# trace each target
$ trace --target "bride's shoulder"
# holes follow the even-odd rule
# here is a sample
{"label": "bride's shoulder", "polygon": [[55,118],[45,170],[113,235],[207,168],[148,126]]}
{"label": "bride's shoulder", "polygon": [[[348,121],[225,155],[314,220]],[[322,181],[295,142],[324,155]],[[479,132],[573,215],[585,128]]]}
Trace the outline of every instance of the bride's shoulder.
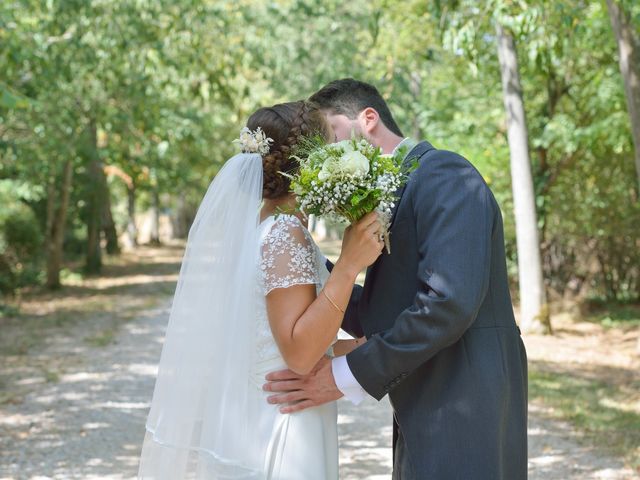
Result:
{"label": "bride's shoulder", "polygon": [[276,238],[302,241],[305,243],[312,243],[313,239],[308,231],[301,221],[297,216],[289,214],[279,214],[274,216],[270,225],[268,225],[268,230],[265,237],[271,239]]}
{"label": "bride's shoulder", "polygon": [[278,214],[273,216],[273,220],[271,228],[285,228],[300,229],[304,229],[304,226],[301,221],[296,215],[290,214]]}

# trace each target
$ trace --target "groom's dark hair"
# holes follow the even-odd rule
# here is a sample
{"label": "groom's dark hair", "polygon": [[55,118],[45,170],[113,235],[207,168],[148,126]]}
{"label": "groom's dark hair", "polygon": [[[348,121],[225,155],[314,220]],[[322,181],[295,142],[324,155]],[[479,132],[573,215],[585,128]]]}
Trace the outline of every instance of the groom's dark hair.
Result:
{"label": "groom's dark hair", "polygon": [[333,114],[342,114],[354,120],[360,112],[369,107],[377,111],[384,125],[396,135],[404,136],[393,118],[389,108],[385,101],[378,91],[375,86],[352,78],[345,78],[331,82],[310,97],[309,101],[316,105],[319,109],[328,111]]}

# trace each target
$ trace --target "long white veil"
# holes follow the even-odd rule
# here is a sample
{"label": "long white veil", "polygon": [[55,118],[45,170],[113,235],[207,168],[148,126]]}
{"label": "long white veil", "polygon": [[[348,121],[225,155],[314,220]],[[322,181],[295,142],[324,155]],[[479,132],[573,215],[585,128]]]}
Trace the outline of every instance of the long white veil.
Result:
{"label": "long white veil", "polygon": [[263,182],[261,154],[241,153],[228,160],[212,182],[202,202],[190,231],[165,337],[155,388],[147,421],[138,477],[142,479],[258,479],[263,459],[260,449],[252,448],[252,422],[250,404],[252,394],[248,380],[253,359],[260,242],[258,227]]}

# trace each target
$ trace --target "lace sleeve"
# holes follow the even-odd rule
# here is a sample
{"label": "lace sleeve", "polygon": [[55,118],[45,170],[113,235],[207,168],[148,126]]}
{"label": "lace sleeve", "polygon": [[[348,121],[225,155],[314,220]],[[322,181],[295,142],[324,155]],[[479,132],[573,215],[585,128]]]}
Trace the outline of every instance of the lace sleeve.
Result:
{"label": "lace sleeve", "polygon": [[298,219],[290,216],[280,216],[275,222],[263,241],[261,267],[264,295],[276,288],[286,288],[294,285],[307,284],[320,284],[318,262],[312,240]]}

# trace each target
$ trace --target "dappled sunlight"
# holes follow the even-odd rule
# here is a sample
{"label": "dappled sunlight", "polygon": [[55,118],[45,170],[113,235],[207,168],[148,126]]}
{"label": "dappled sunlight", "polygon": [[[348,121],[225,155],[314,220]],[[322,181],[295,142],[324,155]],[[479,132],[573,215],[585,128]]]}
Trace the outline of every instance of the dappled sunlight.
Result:
{"label": "dappled sunlight", "polygon": [[107,290],[122,286],[141,285],[160,282],[176,282],[178,277],[177,273],[173,274],[157,275],[131,275],[120,277],[116,277],[91,281],[74,282],[72,281],[68,282],[68,286],[73,286],[97,290]]}
{"label": "dappled sunlight", "polygon": [[529,334],[523,336],[529,359],[552,362],[569,365],[573,368],[585,370],[598,367],[605,369],[616,368],[618,372],[640,372],[640,356],[637,351],[638,328],[608,329],[599,324],[582,320],[566,313],[553,316],[554,335],[543,335]]}
{"label": "dappled sunlight", "polygon": [[85,372],[79,372],[72,374],[65,374],[60,377],[60,382],[65,383],[69,383],[87,381],[94,380],[96,381],[105,379],[105,375],[101,374]]}
{"label": "dappled sunlight", "polygon": [[[581,363],[562,363],[538,360],[530,360],[531,376],[536,382],[548,392],[554,391],[561,395],[569,388],[585,393],[590,389],[597,389],[598,402],[603,408],[603,412],[607,409],[616,410],[627,412],[640,416],[640,371],[621,367],[590,365]],[[611,398],[615,394],[618,398]]]}
{"label": "dappled sunlight", "polygon": [[[144,432],[144,426],[153,390],[169,309],[168,300],[164,306],[123,325],[114,342],[104,348],[81,345],[82,353],[53,383],[44,381],[30,385],[39,387],[26,395],[23,403],[0,405],[0,477],[22,475],[26,478],[81,479],[135,479]],[[551,418],[552,412],[534,403],[530,412],[529,441],[529,479],[546,480],[556,478],[565,480],[616,479],[634,478],[621,462],[606,456],[593,447],[586,446],[579,435],[568,425]],[[339,401],[340,478],[344,480],[388,479],[392,468],[392,414],[387,398],[379,402],[369,398],[357,407],[344,400]]]}
{"label": "dappled sunlight", "polygon": [[81,479],[134,479],[144,432],[144,424],[148,412],[160,355],[161,343],[168,318],[168,300],[161,307],[123,325],[111,344],[101,349],[68,336],[64,342],[53,342],[42,355],[64,355],[65,349],[75,343],[76,347],[72,362],[64,363],[64,371],[59,373],[54,381],[38,383],[36,388],[26,393],[21,403],[0,405],[0,473],[28,478]]}
{"label": "dappled sunlight", "polygon": [[[369,263],[354,280],[362,286],[368,271],[371,284],[346,302],[338,271],[317,304],[304,310],[293,297],[281,304],[308,314],[285,342],[319,326],[304,324],[325,304],[337,322],[341,311],[354,331],[358,320],[382,341],[364,348],[400,376],[370,373],[383,386],[399,388],[416,403],[430,395],[448,403],[406,418],[428,422],[429,440],[424,455],[444,436],[461,440],[455,449],[463,450],[472,437],[453,429],[449,416],[469,418],[508,437],[524,437],[524,421],[508,407],[529,401],[529,480],[640,480],[640,0],[476,1],[322,1],[0,0],[0,480],[121,480],[135,478],[168,321],[186,244],[202,231],[207,241],[190,243],[189,252],[214,269],[184,265],[207,294],[211,275],[235,292],[227,300],[263,298],[233,268],[260,255],[253,227],[237,238],[215,221],[252,225],[269,215],[298,213],[326,257],[335,263],[340,257],[344,233],[353,234],[353,252],[338,263],[342,273]],[[359,406],[339,401],[340,468],[342,480],[389,478],[392,468],[392,414],[389,401],[368,399]],[[382,212],[387,250],[372,264],[363,255],[379,234],[375,228],[347,227],[347,220],[373,211]],[[197,293],[175,307],[205,331],[221,302]],[[471,315],[488,348],[477,356],[457,335]],[[460,387],[439,375],[440,367],[469,374],[465,360],[485,369]],[[245,254],[231,255],[233,273],[218,275],[215,248],[230,246]],[[246,171],[227,183],[225,165],[255,166],[262,178],[250,188]],[[496,446],[505,471],[522,462],[523,446],[513,459],[514,444]],[[205,364],[196,350],[180,350],[180,339],[164,356]],[[287,266],[302,272],[319,265],[298,248]],[[528,379],[518,375],[525,359],[511,322],[511,301],[526,349]],[[237,316],[227,315],[217,337],[236,330]],[[187,340],[199,333],[174,324],[170,331]],[[428,392],[408,391],[425,380],[440,384]],[[232,412],[244,404],[228,395],[221,404]],[[191,386],[166,390],[182,399],[193,394]],[[405,350],[388,362],[376,348]],[[235,211],[255,190],[258,194],[242,216]],[[228,471],[224,447],[213,463]],[[190,385],[183,368],[168,368]],[[470,463],[482,463],[482,445]],[[232,334],[226,346],[240,353]],[[426,407],[398,401],[410,411]]]}
{"label": "dappled sunlight", "polygon": [[387,399],[378,402],[371,398],[367,399],[357,407],[345,400],[338,401],[339,416],[338,420],[340,441],[340,478],[346,480],[353,480],[367,478],[389,478],[392,468],[392,415],[391,408]]}
{"label": "dappled sunlight", "polygon": [[[42,342],[30,346],[26,353],[17,352],[5,338],[0,386],[0,478],[127,480],[135,477],[171,304],[168,276],[175,275],[178,265],[165,260],[163,268],[172,268],[174,273],[162,271],[157,274],[146,266],[133,266],[134,273],[127,279],[72,287],[68,303],[54,295],[47,300],[35,299],[26,302],[32,313],[18,320],[37,325],[27,333],[43,335]],[[603,423],[614,411],[636,416],[639,407],[637,375],[634,361],[616,354],[609,365],[601,355],[593,365],[572,354],[573,326],[560,324],[558,338],[528,337],[532,371],[561,373],[561,380],[556,376],[534,378],[549,392],[563,393],[567,386],[582,391],[595,379],[606,379],[627,396],[623,399],[598,391]],[[557,420],[555,411],[536,401],[531,407],[529,431],[529,479],[534,480],[592,480],[617,480],[633,478],[633,473],[617,460],[590,444],[569,425]],[[379,402],[369,397],[357,408],[344,399],[338,402],[339,417],[340,469],[342,480],[389,480],[392,467],[392,412],[387,398]],[[611,340],[612,335],[591,325],[585,325],[583,339],[600,334],[599,341]],[[64,321],[56,323],[51,319],[61,315],[77,315],[70,329]],[[335,257],[340,242],[331,240],[326,253]],[[15,327],[3,325],[3,334]],[[596,348],[590,339],[587,348]]]}
{"label": "dappled sunlight", "polygon": [[529,444],[529,478],[542,480],[560,478],[564,480],[619,479],[629,479],[634,478],[633,472],[624,466],[620,460],[613,460],[595,447],[586,445],[581,436],[572,428],[568,424],[551,419],[547,408],[534,403],[530,405]]}
{"label": "dappled sunlight", "polygon": [[603,407],[633,413],[640,414],[640,399],[636,399],[635,401],[624,401],[624,402],[609,398],[602,398],[599,402]]}
{"label": "dappled sunlight", "polygon": [[135,374],[140,375],[147,375],[155,378],[157,374],[158,370],[158,364],[135,364],[128,366],[128,370]]}

